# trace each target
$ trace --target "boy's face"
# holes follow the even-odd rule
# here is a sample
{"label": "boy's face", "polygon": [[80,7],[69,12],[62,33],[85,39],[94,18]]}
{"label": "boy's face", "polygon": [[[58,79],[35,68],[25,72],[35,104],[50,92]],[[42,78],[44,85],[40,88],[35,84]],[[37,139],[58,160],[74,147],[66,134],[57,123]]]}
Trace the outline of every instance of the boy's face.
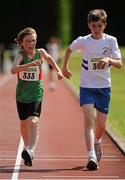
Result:
{"label": "boy's face", "polygon": [[92,36],[93,38],[98,39],[102,37],[102,33],[103,33],[106,26],[106,23],[105,23],[100,20],[96,22],[93,21],[89,23],[88,24],[89,29],[91,30]]}
{"label": "boy's face", "polygon": [[23,39],[22,44],[21,44],[26,51],[33,51],[35,49],[36,43],[36,35],[34,34],[30,34],[32,35],[26,35]]}

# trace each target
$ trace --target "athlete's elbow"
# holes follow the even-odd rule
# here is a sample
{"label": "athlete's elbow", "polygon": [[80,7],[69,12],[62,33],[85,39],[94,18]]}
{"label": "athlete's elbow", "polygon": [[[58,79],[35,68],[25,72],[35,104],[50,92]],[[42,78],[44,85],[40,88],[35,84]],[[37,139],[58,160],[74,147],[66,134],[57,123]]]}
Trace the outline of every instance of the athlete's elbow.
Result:
{"label": "athlete's elbow", "polygon": [[12,67],[10,71],[11,73],[12,74],[16,74],[16,72]]}
{"label": "athlete's elbow", "polygon": [[122,66],[122,64],[119,64],[116,66],[119,70]]}
{"label": "athlete's elbow", "polygon": [[119,68],[118,66],[119,70],[122,66],[123,65],[122,60],[119,62]]}

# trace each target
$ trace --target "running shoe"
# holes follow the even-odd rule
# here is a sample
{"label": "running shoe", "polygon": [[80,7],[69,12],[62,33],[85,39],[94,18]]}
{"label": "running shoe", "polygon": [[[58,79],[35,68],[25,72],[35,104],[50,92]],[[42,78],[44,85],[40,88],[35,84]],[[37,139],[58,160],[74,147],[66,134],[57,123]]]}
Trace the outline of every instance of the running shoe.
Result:
{"label": "running shoe", "polygon": [[87,164],[86,168],[89,170],[97,170],[98,168],[97,159],[94,157],[90,157]]}
{"label": "running shoe", "polygon": [[24,160],[24,164],[27,166],[32,166],[33,155],[32,152],[31,153],[29,149],[24,149],[22,152],[22,157]]}
{"label": "running shoe", "polygon": [[103,154],[102,147],[101,148],[101,143],[97,143],[95,144],[94,145],[95,151],[98,162],[99,162]]}

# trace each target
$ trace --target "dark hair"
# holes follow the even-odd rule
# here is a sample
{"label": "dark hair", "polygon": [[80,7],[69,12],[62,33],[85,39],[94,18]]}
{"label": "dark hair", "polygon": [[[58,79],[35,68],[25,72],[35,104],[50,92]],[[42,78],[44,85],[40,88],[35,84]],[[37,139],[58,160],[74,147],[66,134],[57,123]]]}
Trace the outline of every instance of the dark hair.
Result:
{"label": "dark hair", "polygon": [[106,23],[107,19],[107,15],[105,11],[102,9],[93,9],[95,10],[91,10],[89,13],[87,18],[89,23],[93,21],[94,22],[96,22],[100,20],[104,23]]}
{"label": "dark hair", "polygon": [[17,38],[14,39],[19,46],[21,46],[21,42],[22,42],[24,37],[27,35],[36,34],[36,38],[37,37],[37,33],[36,33],[35,29],[31,28],[32,27],[28,27],[24,29],[17,34]]}

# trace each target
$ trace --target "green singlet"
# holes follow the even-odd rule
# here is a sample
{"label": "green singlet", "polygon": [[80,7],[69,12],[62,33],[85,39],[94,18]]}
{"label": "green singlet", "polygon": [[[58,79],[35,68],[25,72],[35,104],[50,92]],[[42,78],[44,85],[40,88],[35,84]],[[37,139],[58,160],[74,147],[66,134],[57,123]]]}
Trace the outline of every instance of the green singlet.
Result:
{"label": "green singlet", "polygon": [[[18,81],[16,89],[16,99],[18,102],[25,103],[31,103],[37,101],[41,101],[44,93],[43,90],[43,84],[41,76],[42,76],[42,72],[41,65],[39,66],[35,66],[28,68],[28,70],[21,72],[18,75]],[[35,52],[36,51],[33,59],[32,60],[27,58],[23,51],[20,51],[20,52],[23,56],[23,62],[20,64],[26,64],[36,60],[40,59],[40,55],[38,50],[36,48]]]}

